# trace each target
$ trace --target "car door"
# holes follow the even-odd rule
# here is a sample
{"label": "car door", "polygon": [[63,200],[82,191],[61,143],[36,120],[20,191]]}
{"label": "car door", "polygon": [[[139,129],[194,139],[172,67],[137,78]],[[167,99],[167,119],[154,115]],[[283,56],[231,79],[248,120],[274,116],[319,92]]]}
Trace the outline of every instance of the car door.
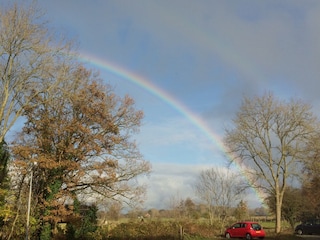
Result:
{"label": "car door", "polygon": [[315,229],[314,231],[314,222],[313,220],[309,220],[305,222],[303,226],[303,232],[306,234],[310,234],[314,233]]}
{"label": "car door", "polygon": [[246,223],[242,223],[240,224],[239,233],[239,237],[245,237],[247,232],[246,227]]}
{"label": "car door", "polygon": [[315,231],[312,233],[319,234],[320,234],[320,219],[316,219],[315,221],[314,219],[314,227],[313,231]]}
{"label": "car door", "polygon": [[237,223],[232,226],[232,231],[231,229],[232,233],[232,237],[241,237],[240,232],[241,223]]}

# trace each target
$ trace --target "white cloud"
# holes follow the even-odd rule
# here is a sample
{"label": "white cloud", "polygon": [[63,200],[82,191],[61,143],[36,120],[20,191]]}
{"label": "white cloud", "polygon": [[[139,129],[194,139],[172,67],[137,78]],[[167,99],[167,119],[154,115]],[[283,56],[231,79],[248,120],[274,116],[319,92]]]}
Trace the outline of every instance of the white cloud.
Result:
{"label": "white cloud", "polygon": [[191,123],[188,119],[181,117],[174,118],[169,118],[163,121],[149,122],[144,125],[141,129],[141,133],[137,137],[140,149],[145,158],[153,163],[156,162],[176,162],[189,164],[192,163],[194,164],[213,163],[221,165],[225,163],[226,159],[224,158],[222,150],[218,148],[217,142],[213,139],[209,138],[207,134],[200,130],[199,127]]}
{"label": "white cloud", "polygon": [[[162,164],[158,163],[153,165],[153,171],[150,177],[142,179],[140,180],[148,185],[146,200],[144,205],[146,209],[156,208],[159,209],[167,209],[171,207],[171,199],[181,200],[185,200],[186,198],[190,198],[196,202],[200,202],[195,195],[193,187],[199,174],[203,170],[209,169],[215,166],[213,165],[203,165],[191,165],[171,163]],[[252,208],[259,207],[261,204],[260,200],[255,193],[252,191],[245,196],[244,200],[248,202],[248,205]],[[220,168],[225,169],[224,166]]]}

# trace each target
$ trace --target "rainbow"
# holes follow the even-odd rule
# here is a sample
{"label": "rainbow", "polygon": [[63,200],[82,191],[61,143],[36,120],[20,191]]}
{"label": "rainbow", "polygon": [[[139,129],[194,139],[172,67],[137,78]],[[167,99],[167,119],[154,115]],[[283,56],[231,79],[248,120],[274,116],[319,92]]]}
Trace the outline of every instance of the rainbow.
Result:
{"label": "rainbow", "polygon": [[219,135],[214,133],[203,119],[191,111],[184,105],[175,98],[160,88],[143,77],[127,70],[106,60],[91,56],[87,54],[80,55],[80,59],[93,65],[103,69],[114,75],[127,80],[139,86],[160,99],[182,114],[185,117],[194,125],[199,129],[221,150],[226,154],[227,150],[222,141]]}
{"label": "rainbow", "polygon": [[[183,104],[171,95],[166,92],[165,91],[149,81],[145,78],[135,73],[129,71],[124,68],[110,62],[105,59],[102,59],[83,52],[78,57],[82,62],[88,63],[97,67],[103,69],[112,74],[116,76],[129,81],[147,91],[153,95],[159,98],[180,113],[185,117],[195,126],[203,133],[207,136],[206,137],[222,151],[227,158],[231,159],[235,159],[234,156],[230,155],[228,149],[223,143],[220,136],[212,131],[212,130],[205,121],[196,114],[191,111]],[[249,177],[245,175],[245,170],[236,160],[236,166],[242,175],[245,177],[249,184],[251,184]],[[263,203],[263,193],[253,189],[260,202]]]}

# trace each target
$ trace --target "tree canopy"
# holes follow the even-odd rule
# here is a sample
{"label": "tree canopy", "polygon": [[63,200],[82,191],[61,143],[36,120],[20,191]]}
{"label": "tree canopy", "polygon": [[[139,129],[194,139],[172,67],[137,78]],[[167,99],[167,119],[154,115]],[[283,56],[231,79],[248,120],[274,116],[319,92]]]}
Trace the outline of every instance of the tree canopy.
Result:
{"label": "tree canopy", "polygon": [[194,186],[195,194],[206,204],[208,208],[208,212],[210,220],[210,224],[212,224],[214,217],[224,220],[227,216],[227,212],[238,199],[240,196],[240,189],[241,181],[238,175],[230,170],[223,169],[217,168],[213,168],[201,171],[196,181]]}
{"label": "tree canopy", "polygon": [[40,94],[47,92],[53,94],[56,84],[63,80],[57,77],[56,73],[61,72],[63,66],[67,61],[70,65],[70,60],[67,56],[71,49],[69,43],[62,41],[56,41],[48,30],[45,22],[41,22],[41,13],[34,4],[28,7],[22,5],[14,4],[12,8],[1,8],[0,15],[0,142],[3,142],[5,136],[15,123],[19,117],[23,115],[25,107],[31,104],[32,100]]}
{"label": "tree canopy", "polygon": [[[19,117],[23,119],[23,126],[13,142],[10,142],[10,151],[13,157],[11,163],[11,194],[6,200],[6,207],[11,214],[3,229],[4,239],[19,238],[24,231],[25,221],[19,217],[26,212],[29,179],[33,177],[32,186],[31,232],[38,238],[46,236],[55,230],[57,222],[73,214],[77,214],[73,204],[79,200],[87,204],[99,198],[111,199],[129,204],[142,203],[146,187],[138,183],[138,177],[149,173],[151,167],[148,161],[144,160],[133,137],[139,130],[144,112],[135,109],[134,100],[128,96],[121,97],[116,95],[113,88],[100,78],[99,74],[89,70],[71,54],[72,44],[65,41],[58,41],[53,38],[35,5],[28,7],[15,5],[0,12],[0,144]],[[8,158],[1,158],[0,167],[2,177]],[[5,145],[0,145],[2,154]]]}

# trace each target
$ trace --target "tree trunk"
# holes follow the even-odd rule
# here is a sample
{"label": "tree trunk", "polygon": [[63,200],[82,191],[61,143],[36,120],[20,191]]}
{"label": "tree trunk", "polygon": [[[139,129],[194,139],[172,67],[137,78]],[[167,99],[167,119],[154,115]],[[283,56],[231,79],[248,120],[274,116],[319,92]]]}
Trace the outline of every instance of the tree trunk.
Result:
{"label": "tree trunk", "polygon": [[214,213],[213,215],[213,210],[211,205],[209,205],[208,212],[209,216],[210,226],[214,225],[213,224],[213,217]]}
{"label": "tree trunk", "polygon": [[280,233],[281,231],[281,215],[282,201],[280,193],[276,193],[276,222],[275,233]]}

